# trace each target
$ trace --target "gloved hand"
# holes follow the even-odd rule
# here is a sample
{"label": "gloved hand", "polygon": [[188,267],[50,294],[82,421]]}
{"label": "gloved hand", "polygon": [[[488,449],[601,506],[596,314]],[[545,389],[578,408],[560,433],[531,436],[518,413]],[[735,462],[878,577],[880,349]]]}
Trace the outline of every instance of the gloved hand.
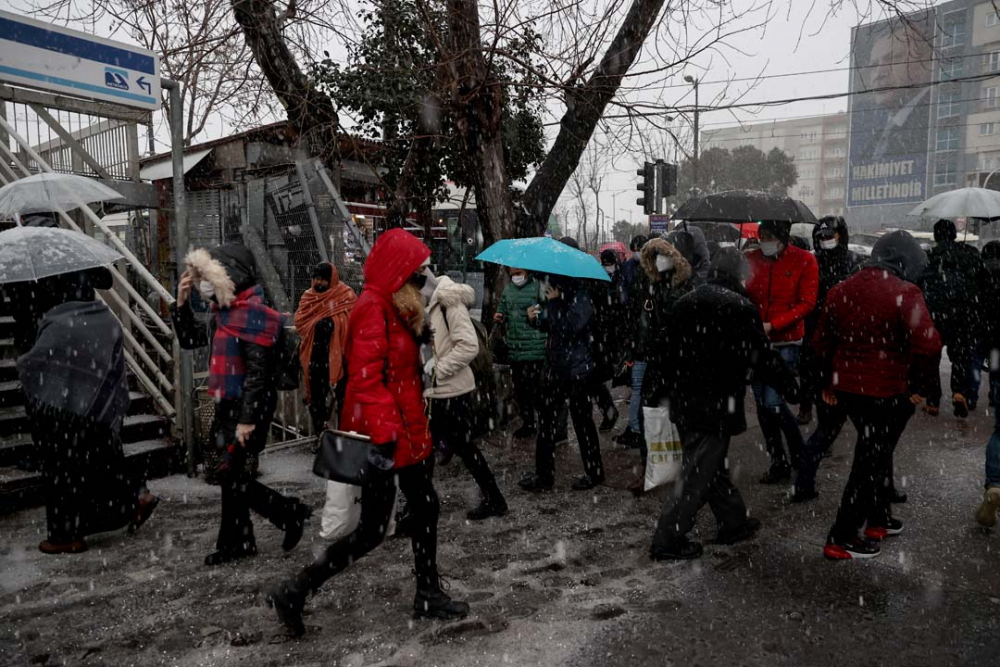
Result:
{"label": "gloved hand", "polygon": [[394,453],[396,446],[396,442],[392,441],[387,443],[373,445],[369,451],[368,461],[374,467],[380,470],[385,471],[392,470],[394,463]]}
{"label": "gloved hand", "polygon": [[433,376],[433,372],[436,365],[436,358],[432,356],[430,359],[428,359],[423,368],[423,373],[429,377]]}

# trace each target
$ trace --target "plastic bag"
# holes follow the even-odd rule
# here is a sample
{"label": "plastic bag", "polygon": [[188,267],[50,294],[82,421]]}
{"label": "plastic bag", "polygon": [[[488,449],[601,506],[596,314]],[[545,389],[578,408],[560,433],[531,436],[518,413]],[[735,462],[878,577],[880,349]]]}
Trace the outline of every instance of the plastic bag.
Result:
{"label": "plastic bag", "polygon": [[682,449],[678,431],[670,419],[669,407],[643,407],[644,427],[647,451],[644,488],[647,492],[658,486],[673,482],[680,478],[682,467]]}

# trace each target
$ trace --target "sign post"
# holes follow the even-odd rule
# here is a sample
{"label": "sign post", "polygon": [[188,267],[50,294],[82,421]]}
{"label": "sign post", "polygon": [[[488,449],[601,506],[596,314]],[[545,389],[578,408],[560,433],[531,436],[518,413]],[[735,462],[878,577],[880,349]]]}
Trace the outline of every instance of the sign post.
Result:
{"label": "sign post", "polygon": [[667,214],[653,214],[649,216],[650,237],[661,235],[669,231],[669,223],[671,216]]}
{"label": "sign post", "polygon": [[157,53],[142,48],[105,39],[0,10],[0,80],[27,87],[155,111],[160,108],[160,63]]}

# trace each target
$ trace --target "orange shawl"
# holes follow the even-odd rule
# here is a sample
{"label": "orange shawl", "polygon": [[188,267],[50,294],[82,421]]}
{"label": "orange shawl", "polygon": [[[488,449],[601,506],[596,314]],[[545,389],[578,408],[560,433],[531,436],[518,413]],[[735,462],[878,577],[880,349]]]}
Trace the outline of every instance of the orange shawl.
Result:
{"label": "orange shawl", "polygon": [[328,318],[333,320],[334,330],[329,347],[329,373],[331,386],[335,385],[343,376],[343,355],[347,334],[349,315],[357,300],[355,292],[348,286],[340,281],[337,269],[334,266],[329,289],[321,294],[309,289],[303,294],[294,316],[294,324],[301,340],[299,351],[300,361],[304,375],[306,391],[306,401],[310,400],[309,365],[314,342],[316,325],[321,321]]}

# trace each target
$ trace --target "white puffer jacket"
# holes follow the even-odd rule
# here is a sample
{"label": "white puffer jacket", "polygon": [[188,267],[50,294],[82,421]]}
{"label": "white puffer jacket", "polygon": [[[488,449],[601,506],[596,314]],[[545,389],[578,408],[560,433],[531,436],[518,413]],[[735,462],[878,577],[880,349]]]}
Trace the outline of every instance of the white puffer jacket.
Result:
{"label": "white puffer jacket", "polygon": [[475,380],[470,365],[479,352],[479,341],[468,310],[475,302],[475,290],[470,286],[457,283],[445,276],[437,278],[438,283],[431,298],[427,313],[433,341],[435,364],[435,385],[425,391],[425,396],[432,398],[451,398],[472,392],[475,388]]}

